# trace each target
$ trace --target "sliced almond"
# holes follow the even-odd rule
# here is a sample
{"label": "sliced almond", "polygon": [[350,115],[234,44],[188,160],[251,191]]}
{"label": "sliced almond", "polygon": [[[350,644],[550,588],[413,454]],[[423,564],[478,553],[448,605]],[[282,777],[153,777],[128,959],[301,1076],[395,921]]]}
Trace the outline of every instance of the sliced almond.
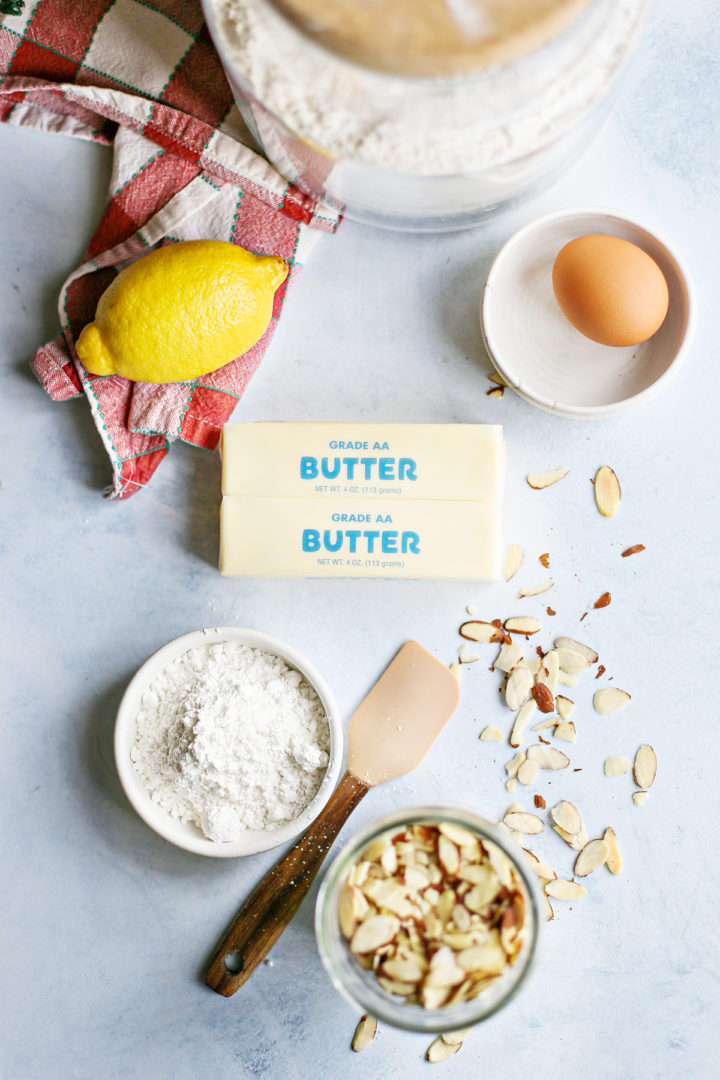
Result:
{"label": "sliced almond", "polygon": [[518,711],[527,699],[533,686],[533,677],[526,668],[518,667],[511,672],[505,687],[505,701],[507,706],[514,711]]}
{"label": "sliced almond", "polygon": [[580,884],[574,881],[565,879],[556,879],[547,883],[544,890],[546,894],[554,898],[567,900],[579,898],[587,893],[586,888]]}
{"label": "sliced almond", "polygon": [[505,769],[508,776],[515,777],[520,767],[526,759],[527,755],[522,751],[518,751],[512,759],[505,765]]}
{"label": "sliced almond", "polygon": [[453,662],[449,664],[449,669],[459,683],[460,680],[461,666],[458,662]]}
{"label": "sliced almond", "polygon": [[528,749],[527,754],[528,759],[536,761],[541,769],[547,769],[556,770],[565,768],[569,766],[570,760],[563,752],[552,746],[545,746],[541,744],[535,744]]}
{"label": "sliced almond", "polygon": [[587,670],[590,666],[590,662],[586,656],[578,652],[565,647],[560,647],[556,649],[559,666],[565,673],[573,675],[581,673]]}
{"label": "sliced almond", "polygon": [[574,709],[574,701],[563,695],[557,695],[556,700],[556,708],[558,713],[563,720],[569,719]]}
{"label": "sliced almond", "polygon": [[467,614],[472,615],[476,614],[477,612],[477,608],[473,605],[468,605],[467,604],[466,609]]}
{"label": "sliced almond", "polygon": [[547,714],[553,712],[554,708],[554,697],[552,692],[548,686],[543,683],[537,683],[531,689],[531,694],[538,708],[542,713]]}
{"label": "sliced almond", "polygon": [[523,562],[524,554],[522,547],[516,544],[510,544],[507,548],[503,574],[506,581],[509,581],[519,569]]}
{"label": "sliced almond", "polygon": [[641,790],[633,793],[632,797],[633,803],[637,806],[641,806],[645,802],[647,797],[649,793],[647,790]]}
{"label": "sliced almond", "polygon": [[503,397],[505,387],[500,386],[492,387],[486,391],[486,396],[491,397],[489,398],[499,399]]}
{"label": "sliced almond", "polygon": [[385,961],[382,966],[382,974],[395,981],[412,984],[420,981],[425,974],[426,964],[422,962],[417,954],[404,957],[397,957]]}
{"label": "sliced almond", "polygon": [[647,549],[644,544],[636,544],[626,549],[620,555],[624,558],[643,551]]}
{"label": "sliced almond", "polygon": [[531,656],[523,660],[521,666],[527,669],[535,679],[540,671],[541,661],[540,656],[534,655],[536,656]]}
{"label": "sliced almond", "polygon": [[[445,1042],[442,1036],[438,1036],[429,1046],[426,1053],[426,1060],[431,1063],[437,1063],[447,1060],[460,1050],[462,1045],[462,1041],[452,1045]],[[426,1007],[429,1007],[426,1003]]]}
{"label": "sliced almond", "polygon": [[555,582],[551,580],[534,586],[528,586],[524,587],[518,592],[518,599],[538,595],[547,591],[554,586]]}
{"label": "sliced almond", "polygon": [[605,687],[595,692],[593,699],[593,706],[598,713],[605,714],[616,712],[625,707],[631,701],[631,695],[622,689],[615,687]]}
{"label": "sliced almond", "polygon": [[553,806],[549,814],[553,822],[565,831],[573,836],[578,835],[582,829],[582,819],[578,809],[570,801],[562,800]]}
{"label": "sliced almond", "polygon": [[593,605],[593,609],[600,609],[609,606],[611,602],[611,593],[606,591],[597,599]]}
{"label": "sliced almond", "polygon": [[466,643],[458,649],[458,660],[464,664],[475,662],[479,660],[479,657]]}
{"label": "sliced almond", "polygon": [[545,905],[546,917],[546,921],[550,921],[554,919],[554,911],[551,904],[548,896],[543,892],[544,901]]}
{"label": "sliced almond", "polygon": [[534,489],[543,489],[557,482],[566,476],[570,468],[564,467],[555,470],[527,475],[526,480],[529,486]]}
{"label": "sliced almond", "polygon": [[587,876],[599,867],[605,864],[609,855],[609,849],[607,844],[604,839],[591,840],[591,841],[582,848],[576,860],[574,871],[576,877],[583,877]]}
{"label": "sliced almond", "polygon": [[533,726],[532,729],[533,732],[541,731],[556,727],[558,722],[556,717],[551,717],[551,718]]}
{"label": "sliced almond", "polygon": [[530,635],[539,632],[541,628],[541,624],[539,620],[533,617],[527,616],[517,616],[505,620],[504,627],[509,632],[514,632],[526,635]]}
{"label": "sliced almond", "polygon": [[350,943],[351,951],[357,954],[368,954],[391,941],[396,935],[400,925],[399,921],[395,916],[379,914],[371,917],[362,922],[355,932]]}
{"label": "sliced almond", "polygon": [[383,975],[376,972],[377,981],[388,993],[404,997],[409,997],[417,993],[417,984],[401,982],[387,978]]}
{"label": "sliced almond", "polygon": [[610,872],[616,875],[621,873],[622,869],[622,859],[614,829],[608,827],[603,834],[603,838],[608,848],[608,856],[605,864]]}
{"label": "sliced almond", "polygon": [[459,629],[460,635],[468,640],[484,643],[495,642],[500,643],[505,640],[505,636],[501,627],[493,623],[479,620],[469,620],[462,624]]}
{"label": "sliced almond", "polygon": [[543,657],[536,676],[536,682],[546,685],[554,694],[556,689],[559,675],[559,659],[557,650],[551,650]]}
{"label": "sliced almond", "polygon": [[530,849],[524,848],[524,850],[529,857],[532,868],[540,879],[544,881],[555,879],[557,875],[551,868]]}
{"label": "sliced almond", "polygon": [[598,659],[598,655],[596,651],[590,647],[574,639],[563,636],[556,638],[554,643],[557,648],[565,648],[578,653],[586,657],[591,664],[595,663]]}
{"label": "sliced almond", "polygon": [[536,834],[544,831],[544,823],[538,816],[530,813],[514,811],[506,814],[504,818],[504,822],[509,828],[522,833],[531,834]]}
{"label": "sliced almond", "polygon": [[505,782],[505,786],[507,791],[512,794],[516,792],[517,781],[515,777],[509,777]]}
{"label": "sliced almond", "polygon": [[503,387],[507,387],[508,385],[505,379],[501,375],[496,372],[493,372],[488,375],[488,379],[498,385]]}
{"label": "sliced almond", "polygon": [[507,958],[502,947],[498,941],[490,940],[461,951],[457,957],[457,964],[468,972],[481,972],[485,974],[501,974],[507,966]]}
{"label": "sliced almond", "polygon": [[480,735],[480,739],[483,741],[494,741],[503,742],[505,737],[503,732],[495,727],[489,726],[484,728]]}
{"label": "sliced almond", "polygon": [[573,687],[577,685],[578,680],[576,676],[560,671],[558,678],[558,682],[569,687]]}
{"label": "sliced almond", "polygon": [[633,768],[635,781],[639,788],[648,789],[652,786],[656,775],[657,767],[657,757],[652,747],[647,744],[642,744],[639,748],[636,754]]}
{"label": "sliced almond", "polygon": [[370,1043],[375,1037],[377,1030],[377,1021],[374,1017],[367,1015],[363,1015],[356,1028],[351,1043],[352,1050],[356,1052],[362,1052]]}
{"label": "sliced almond", "polygon": [[442,868],[448,874],[452,876],[456,873],[460,863],[460,857],[458,849],[456,845],[444,835],[441,834],[438,839],[438,859]]}
{"label": "sliced almond", "polygon": [[[423,985],[421,992],[421,1001],[424,1007],[429,1010],[433,1010],[439,1008],[446,1002],[449,995],[449,988],[444,986]],[[433,1060],[444,1060],[442,1057]],[[436,1042],[443,1042],[439,1038]]]}
{"label": "sliced almond", "polygon": [[539,774],[539,766],[537,762],[533,761],[525,761],[518,770],[517,779],[522,785],[531,785],[535,783]]}
{"label": "sliced almond", "polygon": [[615,472],[608,465],[603,465],[597,470],[594,480],[594,491],[596,504],[599,511],[604,517],[614,517],[618,510],[621,500],[621,488]]}
{"label": "sliced almond", "polygon": [[510,745],[516,748],[521,745],[523,732],[528,722],[536,711],[537,707],[535,700],[531,699],[524,703],[518,712],[509,739]]}
{"label": "sliced almond", "polygon": [[579,852],[589,842],[589,838],[584,825],[579,834],[575,835],[569,833],[560,826],[554,824],[553,829],[572,849]]}
{"label": "sliced almond", "polygon": [[576,729],[573,721],[563,721],[555,726],[554,738],[570,742],[576,742]]}
{"label": "sliced almond", "polygon": [[614,755],[607,758],[604,763],[604,772],[607,777],[615,777],[627,773],[632,767],[632,762],[627,758],[621,755]]}
{"label": "sliced almond", "polygon": [[444,1042],[449,1046],[457,1046],[463,1042],[465,1038],[467,1038],[471,1032],[471,1028],[467,1028],[456,1031],[442,1034],[441,1037]]}
{"label": "sliced almond", "polygon": [[498,655],[492,664],[496,669],[508,674],[523,661],[522,647],[516,643],[512,642],[508,644],[501,645]]}

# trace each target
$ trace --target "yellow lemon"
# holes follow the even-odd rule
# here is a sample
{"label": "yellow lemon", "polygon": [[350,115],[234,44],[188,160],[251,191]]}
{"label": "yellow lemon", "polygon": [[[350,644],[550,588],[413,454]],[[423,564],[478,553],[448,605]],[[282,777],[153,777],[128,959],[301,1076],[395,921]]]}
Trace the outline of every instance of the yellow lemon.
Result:
{"label": "yellow lemon", "polygon": [[280,256],[257,255],[227,241],[199,240],[171,244],[143,256],[120,273],[100,297],[94,321],[84,328],[75,345],[79,358],[90,373],[100,375],[118,374],[130,380],[157,383],[176,382],[196,378],[219,368],[249,350],[264,333],[271,319],[274,292],[287,276],[289,267]]}

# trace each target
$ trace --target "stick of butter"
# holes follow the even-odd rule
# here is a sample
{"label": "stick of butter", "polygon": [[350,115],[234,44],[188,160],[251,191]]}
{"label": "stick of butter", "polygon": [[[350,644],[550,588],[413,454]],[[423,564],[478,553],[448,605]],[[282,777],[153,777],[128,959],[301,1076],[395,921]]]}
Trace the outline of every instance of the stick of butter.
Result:
{"label": "stick of butter", "polygon": [[295,497],[289,498],[225,495],[221,509],[220,571],[231,576],[379,577],[453,579],[468,581],[487,581],[499,578],[501,562],[501,518],[499,501]]}
{"label": "stick of butter", "polygon": [[227,423],[222,432],[222,494],[272,497],[385,498],[494,501],[501,498],[505,473],[505,450],[501,425],[460,424],[394,424],[319,422],[275,423]]}

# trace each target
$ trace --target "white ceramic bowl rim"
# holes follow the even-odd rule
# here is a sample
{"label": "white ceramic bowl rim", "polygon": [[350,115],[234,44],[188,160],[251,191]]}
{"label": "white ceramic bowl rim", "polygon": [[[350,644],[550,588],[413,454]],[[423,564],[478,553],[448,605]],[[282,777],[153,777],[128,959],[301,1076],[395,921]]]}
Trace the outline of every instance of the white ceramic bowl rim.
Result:
{"label": "white ceramic bowl rim", "polygon": [[[297,650],[271,635],[246,628],[230,626],[207,628],[187,633],[170,641],[149,657],[132,678],[118,708],[114,736],[114,753],[120,782],[132,806],[145,823],[166,840],[193,853],[222,858],[244,856],[272,849],[293,839],[307,829],[326,804],[338,780],[343,757],[343,731],[337,707],[330,689],[321,675]],[[135,723],[142,694],[160,671],[174,658],[195,647],[217,644],[226,641],[234,641],[275,654],[301,673],[317,692],[326,714],[330,731],[330,758],[324,778],[314,798],[299,817],[270,831],[247,831],[239,841],[221,843],[205,838],[199,829],[174,819],[166,810],[152,801],[130,758],[130,750],[135,738]]]}
{"label": "white ceramic bowl rim", "polygon": [[[691,278],[683,261],[665,237],[640,219],[611,208],[590,205],[571,207],[549,212],[532,220],[515,232],[497,252],[486,278],[481,305],[481,326],[484,343],[494,368],[519,395],[529,402],[557,415],[580,419],[608,417],[644,400],[657,392],[675,375],[686,357],[694,334],[696,318],[696,301]],[[563,403],[534,391],[531,395],[520,384],[516,375],[497,352],[485,316],[485,297],[494,285],[505,258],[512,249],[523,242],[527,235],[554,222],[577,217],[597,216],[599,224],[614,220],[634,227],[645,232],[664,248],[676,265],[686,291],[687,310],[685,331],[682,342],[671,362],[658,378],[642,390],[619,401],[606,404],[575,405],[570,403]]]}

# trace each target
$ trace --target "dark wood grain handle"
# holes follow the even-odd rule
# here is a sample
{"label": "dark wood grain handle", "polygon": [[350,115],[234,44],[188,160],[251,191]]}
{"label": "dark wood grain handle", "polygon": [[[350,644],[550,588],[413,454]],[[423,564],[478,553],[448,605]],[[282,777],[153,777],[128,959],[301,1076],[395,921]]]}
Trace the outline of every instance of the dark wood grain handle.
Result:
{"label": "dark wood grain handle", "polygon": [[276,942],[298,909],[344,822],[370,788],[346,771],[322,812],[301,838],[261,881],[244,903],[214,951],[206,976],[207,985],[221,995],[229,997],[243,985]]}

